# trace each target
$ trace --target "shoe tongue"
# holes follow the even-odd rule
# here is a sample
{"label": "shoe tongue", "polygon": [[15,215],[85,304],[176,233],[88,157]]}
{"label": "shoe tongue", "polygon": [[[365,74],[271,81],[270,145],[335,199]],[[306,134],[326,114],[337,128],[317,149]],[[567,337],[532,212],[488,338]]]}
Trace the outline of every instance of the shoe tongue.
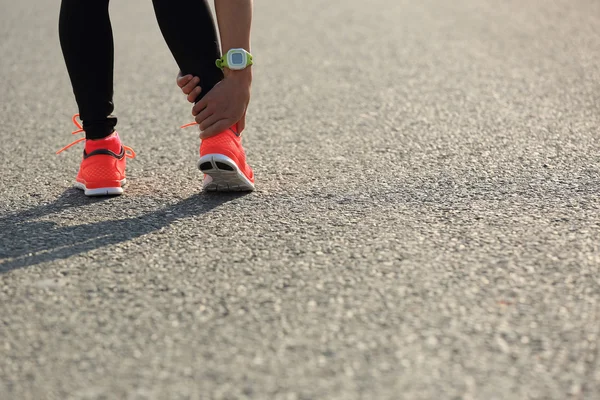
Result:
{"label": "shoe tongue", "polygon": [[91,152],[96,151],[102,149],[106,149],[111,151],[116,154],[120,154],[122,146],[120,139],[116,132],[105,138],[97,140],[86,140],[85,149],[86,153],[90,154]]}

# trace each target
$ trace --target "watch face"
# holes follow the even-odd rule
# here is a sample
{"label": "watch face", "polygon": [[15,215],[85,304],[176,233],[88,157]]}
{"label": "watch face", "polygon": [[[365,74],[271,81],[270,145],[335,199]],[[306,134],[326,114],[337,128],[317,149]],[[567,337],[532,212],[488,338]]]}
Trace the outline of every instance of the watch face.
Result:
{"label": "watch face", "polygon": [[243,55],[240,53],[235,53],[231,55],[231,60],[234,65],[242,65],[243,63]]}
{"label": "watch face", "polygon": [[237,49],[232,49],[227,55],[227,61],[230,69],[238,70],[243,69],[246,67],[247,60],[246,53],[241,50]]}

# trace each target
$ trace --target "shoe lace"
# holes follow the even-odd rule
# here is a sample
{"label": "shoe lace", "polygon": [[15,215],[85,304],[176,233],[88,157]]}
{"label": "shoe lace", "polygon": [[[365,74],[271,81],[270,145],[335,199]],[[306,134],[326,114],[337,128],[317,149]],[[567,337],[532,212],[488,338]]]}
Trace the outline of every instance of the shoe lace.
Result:
{"label": "shoe lace", "polygon": [[[72,123],[78,128],[70,134],[74,135],[84,132],[83,128],[81,124],[78,120],[80,114],[75,114],[72,118]],[[77,144],[86,140],[86,138],[82,137],[67,145],[62,148],[55,153],[59,154],[73,146]],[[131,147],[123,145],[125,152],[125,157],[132,159],[135,158],[136,155],[134,151]]]}
{"label": "shoe lace", "polygon": [[196,125],[198,125],[198,123],[194,121],[195,122],[188,123],[181,126],[180,125],[180,129],[182,129]]}

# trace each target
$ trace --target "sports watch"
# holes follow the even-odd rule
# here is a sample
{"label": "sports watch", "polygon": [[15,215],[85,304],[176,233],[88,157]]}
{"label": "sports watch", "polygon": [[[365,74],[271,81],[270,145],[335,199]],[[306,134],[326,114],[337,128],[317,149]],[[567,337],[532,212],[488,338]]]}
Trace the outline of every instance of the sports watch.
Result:
{"label": "sports watch", "polygon": [[216,60],[217,67],[221,69],[228,68],[231,70],[242,70],[253,64],[253,57],[249,52],[242,48],[235,48],[230,50],[220,58]]}

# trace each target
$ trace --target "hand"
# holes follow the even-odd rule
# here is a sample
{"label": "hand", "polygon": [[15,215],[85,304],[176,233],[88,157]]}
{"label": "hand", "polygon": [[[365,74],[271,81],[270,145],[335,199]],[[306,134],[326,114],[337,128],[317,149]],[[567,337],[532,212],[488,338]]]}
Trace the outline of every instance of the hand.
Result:
{"label": "hand", "polygon": [[203,89],[199,86],[200,78],[188,74],[183,77],[181,71],[179,71],[177,77],[177,84],[181,89],[182,91],[187,97],[188,102],[193,103],[200,94]]}
{"label": "hand", "polygon": [[[225,73],[225,78],[209,91],[192,109],[192,114],[199,125],[201,131],[200,138],[203,139],[213,136],[226,130],[237,123],[238,134],[245,129],[245,121],[246,111],[250,100],[251,82],[252,75],[250,69],[245,70]],[[183,87],[190,85],[193,79]]]}

